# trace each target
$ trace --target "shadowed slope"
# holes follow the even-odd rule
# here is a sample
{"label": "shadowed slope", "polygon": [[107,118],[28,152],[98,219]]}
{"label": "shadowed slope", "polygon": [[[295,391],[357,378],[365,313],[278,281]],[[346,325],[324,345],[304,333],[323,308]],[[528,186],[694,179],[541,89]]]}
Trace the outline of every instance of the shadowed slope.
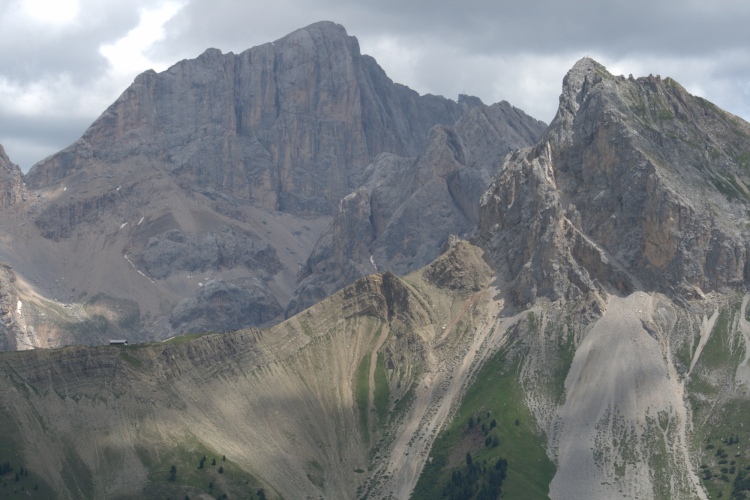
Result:
{"label": "shadowed slope", "polygon": [[[226,334],[176,338],[164,343],[129,347],[68,348],[3,354],[1,376],[5,381],[0,395],[7,418],[5,429],[25,467],[37,472],[59,497],[137,497],[152,491],[177,492],[157,471],[176,462],[182,475],[178,482],[194,492],[202,489],[190,482],[202,453],[225,455],[236,470],[238,485],[226,478],[224,490],[239,495],[244,477],[286,497],[302,497],[311,493],[342,498],[353,498],[358,487],[382,488],[374,475],[354,472],[392,461],[387,456],[397,436],[410,435],[403,427],[415,410],[420,419],[428,411],[408,398],[399,406],[398,401],[408,393],[419,396],[438,369],[446,380],[455,369],[450,356],[438,347],[448,342],[456,348],[471,340],[472,335],[459,328],[440,329],[467,314],[461,303],[477,300],[473,278],[467,288],[441,289],[416,280],[412,285],[388,273],[363,278],[320,304],[267,331],[247,330]],[[364,420],[355,399],[359,368],[364,359],[381,367],[369,389],[377,398],[364,403]],[[472,258],[463,266],[484,266],[476,249],[459,244]],[[369,451],[376,443],[380,453],[373,458]],[[481,319],[484,307],[473,314]]]}

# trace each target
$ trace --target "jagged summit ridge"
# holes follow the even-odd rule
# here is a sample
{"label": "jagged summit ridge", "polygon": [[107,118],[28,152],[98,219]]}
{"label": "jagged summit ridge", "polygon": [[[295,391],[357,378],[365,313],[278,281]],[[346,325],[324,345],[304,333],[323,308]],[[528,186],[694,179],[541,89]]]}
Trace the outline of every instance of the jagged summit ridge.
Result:
{"label": "jagged summit ridge", "polygon": [[550,136],[554,136],[559,143],[571,139],[564,135],[572,129],[572,123],[585,96],[592,85],[601,81],[601,76],[609,74],[605,67],[591,58],[585,57],[576,62],[572,68],[568,71],[563,80],[562,92],[560,96],[558,110],[547,132]]}
{"label": "jagged summit ridge", "polygon": [[[560,98],[560,107],[564,109],[570,109],[568,103],[580,104],[583,96],[597,74],[608,74],[606,68],[595,60],[588,57],[584,57],[576,62],[572,68],[568,71],[563,80],[563,89]],[[573,111],[577,111],[577,106]]]}

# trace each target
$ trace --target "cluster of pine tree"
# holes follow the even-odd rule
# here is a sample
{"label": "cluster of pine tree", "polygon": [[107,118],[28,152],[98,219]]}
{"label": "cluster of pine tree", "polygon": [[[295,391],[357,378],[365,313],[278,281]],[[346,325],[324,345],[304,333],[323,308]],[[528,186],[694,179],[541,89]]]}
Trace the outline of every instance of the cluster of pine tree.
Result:
{"label": "cluster of pine tree", "polygon": [[466,467],[454,470],[450,480],[443,490],[443,497],[452,500],[497,500],[500,496],[502,484],[507,474],[507,460],[501,458],[497,460],[494,466],[488,467],[485,461],[481,463],[473,460],[471,453],[466,454]]}
{"label": "cluster of pine tree", "polygon": [[739,443],[739,438],[740,437],[733,434],[726,440],[726,444],[729,445]]}
{"label": "cluster of pine tree", "polygon": [[750,464],[744,469],[740,469],[733,483],[732,498],[750,498]]}

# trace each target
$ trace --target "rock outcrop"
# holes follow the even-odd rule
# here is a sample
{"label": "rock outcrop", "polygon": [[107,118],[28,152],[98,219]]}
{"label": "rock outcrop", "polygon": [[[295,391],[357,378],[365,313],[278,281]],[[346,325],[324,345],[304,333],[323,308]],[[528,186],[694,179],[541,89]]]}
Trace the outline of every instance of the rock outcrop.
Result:
{"label": "rock outcrop", "polygon": [[465,241],[451,235],[447,242],[445,252],[422,270],[425,279],[439,288],[446,289],[465,295],[477,292],[487,287],[492,279],[493,273],[491,269],[483,259],[482,254],[478,249]]}
{"label": "rock outcrop", "polygon": [[[268,279],[282,269],[282,265],[277,256],[275,248],[251,234],[238,233],[233,226],[223,226],[202,235],[198,235],[174,229],[146,239],[142,247],[132,248],[133,262],[145,273],[155,279],[164,278],[179,272],[198,273],[236,267],[240,265],[252,270],[258,270],[261,275]],[[134,243],[142,239],[137,232],[133,239]]]}
{"label": "rock outcrop", "polygon": [[7,156],[3,147],[0,144],[0,209],[7,209],[16,203],[21,196],[22,184],[23,175],[19,167],[11,162]]}
{"label": "rock outcrop", "polygon": [[16,350],[18,347],[18,342],[22,336],[22,329],[19,323],[18,318],[20,311],[16,289],[16,277],[9,265],[5,263],[0,263],[0,350],[5,351]]}

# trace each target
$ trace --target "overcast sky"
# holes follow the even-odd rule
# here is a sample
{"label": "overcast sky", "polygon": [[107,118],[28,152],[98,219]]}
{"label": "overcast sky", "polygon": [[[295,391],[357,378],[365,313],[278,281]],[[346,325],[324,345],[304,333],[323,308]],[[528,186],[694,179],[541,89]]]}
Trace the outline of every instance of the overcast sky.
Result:
{"label": "overcast sky", "polygon": [[690,91],[745,119],[750,121],[750,0],[580,0],[573,2],[561,0],[466,0],[462,2],[435,0],[261,0],[0,0],[0,142],[12,160],[26,171],[32,164],[72,143],[124,91],[138,73],[151,68],[160,72],[181,59],[196,57],[208,47],[237,53],[323,19],[337,22],[358,38],[363,53],[372,54],[392,79],[423,93],[440,94],[455,100],[460,92],[478,96],[487,104],[503,100],[548,123],[555,114],[563,76],[578,58],[589,55],[605,65],[612,73],[639,76],[654,74],[673,77]]}

